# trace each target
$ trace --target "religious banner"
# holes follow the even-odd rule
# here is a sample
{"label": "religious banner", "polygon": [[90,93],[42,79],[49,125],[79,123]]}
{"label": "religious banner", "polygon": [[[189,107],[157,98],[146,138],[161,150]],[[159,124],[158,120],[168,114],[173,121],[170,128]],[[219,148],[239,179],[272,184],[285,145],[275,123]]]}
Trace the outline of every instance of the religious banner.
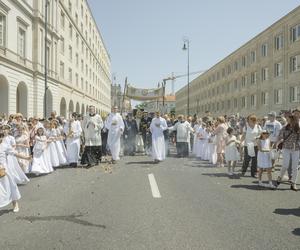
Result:
{"label": "religious banner", "polygon": [[157,88],[153,89],[149,89],[135,88],[129,85],[127,85],[126,90],[126,96],[132,99],[137,100],[143,101],[148,100],[155,100],[164,96],[164,88],[162,87]]}

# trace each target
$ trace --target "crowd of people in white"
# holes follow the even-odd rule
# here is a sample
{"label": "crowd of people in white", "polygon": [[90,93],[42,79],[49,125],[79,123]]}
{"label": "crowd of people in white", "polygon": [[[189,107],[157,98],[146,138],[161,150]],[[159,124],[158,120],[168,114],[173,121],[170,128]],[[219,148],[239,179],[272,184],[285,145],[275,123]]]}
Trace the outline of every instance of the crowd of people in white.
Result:
{"label": "crowd of people in white", "polygon": [[[3,117],[0,122],[0,208],[12,203],[14,213],[19,211],[18,201],[21,196],[17,186],[28,183],[30,174],[39,175],[49,174],[59,167],[64,166],[77,167],[79,162],[81,166],[90,167],[100,164],[103,154],[110,153],[113,164],[120,159],[121,148],[128,149],[129,155],[134,155],[136,151],[149,153],[156,164],[163,161],[170,152],[169,146],[175,143],[178,157],[187,157],[191,154],[198,159],[210,162],[212,166],[221,167],[227,165],[229,177],[235,174],[237,162],[242,161],[241,175],[244,176],[251,161],[251,176],[258,179],[258,185],[274,189],[282,182],[287,170],[292,190],[297,191],[296,182],[297,182],[300,145],[300,130],[299,126],[300,110],[288,111],[277,117],[275,112],[270,112],[267,117],[260,120],[253,114],[245,118],[234,116],[213,118],[208,111],[203,118],[179,115],[176,119],[167,115],[161,116],[160,112],[150,113],[138,111],[135,115],[129,113],[126,118],[119,115],[117,107],[113,107],[112,112],[104,119],[99,115],[95,113],[95,107],[90,105],[88,114],[82,119],[74,112],[68,120],[61,117],[57,117],[54,111],[49,119],[42,120],[35,118],[25,119],[20,113],[10,116],[7,120]],[[273,183],[272,172],[275,162],[282,153],[282,167],[277,180]],[[262,183],[262,175],[265,170],[268,176],[268,184]]]}
{"label": "crowd of people in white", "polygon": [[101,133],[106,130],[107,136],[106,144],[112,156],[112,162],[119,160],[120,144],[120,138],[124,129],[124,124],[121,116],[115,107],[104,122],[99,114],[95,114],[95,106],[90,106],[88,115],[82,119],[75,113],[72,114],[70,119],[66,120],[56,116],[56,112],[52,112],[50,118],[46,120],[42,120],[37,118],[24,119],[21,113],[10,115],[8,119],[2,116],[0,127],[0,207],[4,207],[11,203],[13,204],[13,211],[18,213],[19,209],[18,201],[21,197],[18,187],[18,185],[25,185],[30,181],[28,176],[33,175],[43,175],[52,173],[56,168],[67,166],[76,167],[80,160],[81,166],[91,167],[100,163],[102,154],[102,138]]}

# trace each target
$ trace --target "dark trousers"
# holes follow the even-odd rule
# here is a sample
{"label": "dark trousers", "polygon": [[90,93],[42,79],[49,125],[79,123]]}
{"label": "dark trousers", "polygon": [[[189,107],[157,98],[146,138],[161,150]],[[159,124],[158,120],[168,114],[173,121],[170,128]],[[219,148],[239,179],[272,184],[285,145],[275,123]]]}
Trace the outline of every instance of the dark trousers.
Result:
{"label": "dark trousers", "polygon": [[177,155],[179,157],[188,157],[189,155],[189,149],[188,142],[178,142],[176,143]]}
{"label": "dark trousers", "polygon": [[134,154],[136,150],[135,144],[136,140],[136,136],[132,136],[130,137],[129,137],[125,139],[124,140],[124,155],[134,155]]}
{"label": "dark trousers", "polygon": [[258,149],[256,145],[254,148],[255,152],[255,156],[253,157],[252,157],[248,155],[248,151],[247,147],[244,147],[244,159],[242,169],[242,173],[246,173],[248,167],[251,160],[251,176],[254,177],[257,171],[257,157]]}
{"label": "dark trousers", "polygon": [[194,139],[194,135],[192,134],[190,134],[190,143],[191,151],[193,151]]}
{"label": "dark trousers", "polygon": [[98,162],[101,162],[102,153],[101,150],[101,145],[99,146],[85,146],[83,154],[81,159],[81,163],[82,165],[86,164],[91,165],[96,165],[100,163]]}

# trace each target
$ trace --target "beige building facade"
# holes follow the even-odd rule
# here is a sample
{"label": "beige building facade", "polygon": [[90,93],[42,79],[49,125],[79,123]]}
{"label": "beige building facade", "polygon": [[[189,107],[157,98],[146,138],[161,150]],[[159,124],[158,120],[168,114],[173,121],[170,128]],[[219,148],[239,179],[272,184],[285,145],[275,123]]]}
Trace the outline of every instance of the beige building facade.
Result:
{"label": "beige building facade", "polygon": [[[205,111],[210,111],[214,116],[221,115],[239,114],[243,116],[252,113],[262,116],[266,115],[270,111],[279,111],[291,109],[300,105],[300,5],[284,17],[265,30],[191,82],[189,87],[190,97],[190,114],[204,115]],[[187,86],[185,86],[176,93],[176,114],[180,113],[187,114]]]}
{"label": "beige building facade", "polygon": [[53,109],[60,115],[66,117],[75,111],[84,115],[89,105],[94,105],[99,113],[110,113],[110,89],[111,85],[110,58],[99,30],[86,0],[48,0],[48,22],[47,43],[45,43],[45,20],[46,0],[0,0],[0,113],[9,114],[19,112],[23,113],[26,117],[35,116],[44,117],[44,101],[45,85],[44,81],[45,61],[45,48],[47,52],[48,76],[46,97],[47,103],[47,117]]}

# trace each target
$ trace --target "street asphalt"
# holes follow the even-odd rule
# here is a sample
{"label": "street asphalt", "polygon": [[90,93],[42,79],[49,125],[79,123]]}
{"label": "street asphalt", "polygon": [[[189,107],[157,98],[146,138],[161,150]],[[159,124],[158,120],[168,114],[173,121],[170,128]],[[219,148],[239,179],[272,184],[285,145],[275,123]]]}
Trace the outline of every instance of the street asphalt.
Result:
{"label": "street asphalt", "polygon": [[[20,213],[14,214],[9,207],[0,210],[0,250],[29,249],[27,250],[70,249],[78,250],[119,249],[139,250],[148,249],[158,250],[163,249],[177,250],[192,249],[203,249],[207,250],[228,249],[245,250],[250,249],[267,250],[300,249],[300,192],[289,191],[289,185],[283,183],[277,191],[258,187],[255,179],[249,177],[249,173],[244,177],[236,176],[228,178],[225,168],[216,168],[192,158],[186,159],[168,158],[163,163],[153,164],[149,156],[136,156],[134,157],[123,157],[121,161],[111,167],[105,163],[89,169],[81,168],[76,169],[68,168],[57,169],[53,174],[32,178],[29,184],[20,187],[22,198],[20,202]],[[161,198],[153,198],[155,188],[159,191]],[[155,183],[149,183],[149,173],[154,175]]]}

